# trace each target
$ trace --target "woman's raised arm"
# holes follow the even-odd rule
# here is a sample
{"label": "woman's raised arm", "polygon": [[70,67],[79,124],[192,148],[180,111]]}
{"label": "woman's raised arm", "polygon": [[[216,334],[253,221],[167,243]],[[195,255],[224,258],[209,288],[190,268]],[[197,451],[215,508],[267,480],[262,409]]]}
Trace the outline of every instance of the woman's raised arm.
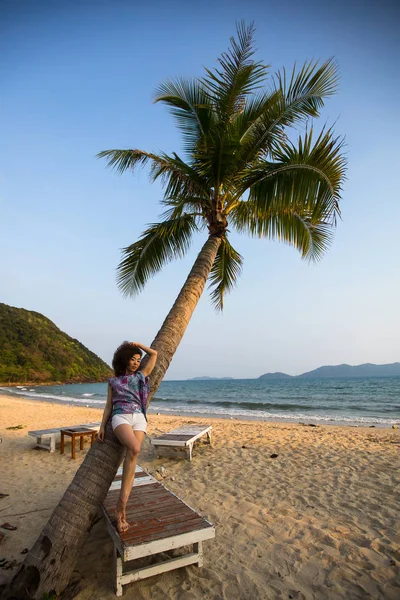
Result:
{"label": "woman's raised arm", "polygon": [[145,376],[149,376],[154,368],[156,363],[158,354],[157,350],[147,347],[142,344],[137,342],[133,342],[133,345],[137,346],[137,347],[145,352],[149,357],[148,361],[143,369],[140,369]]}

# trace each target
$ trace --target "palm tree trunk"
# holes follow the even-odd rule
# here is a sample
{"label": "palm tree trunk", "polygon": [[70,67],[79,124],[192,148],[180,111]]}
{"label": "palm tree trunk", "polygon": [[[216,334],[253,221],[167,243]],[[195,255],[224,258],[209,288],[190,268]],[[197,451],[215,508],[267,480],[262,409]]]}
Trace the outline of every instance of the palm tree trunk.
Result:
{"label": "palm tree trunk", "polygon": [[200,252],[175,302],[150,346],[158,351],[158,359],[151,377],[151,392],[148,400],[149,404],[155,392],[158,388],[167,370],[183,336],[203,291],[221,243],[221,237],[210,235]]}
{"label": "palm tree trunk", "polygon": [[[86,537],[89,533],[98,510],[104,500],[123,455],[123,449],[114,435],[109,421],[107,425],[104,444],[96,441],[90,450],[60,502],[33,547],[26,556],[24,562],[2,595],[2,600],[12,600],[41,599],[45,593],[59,595],[67,585]],[[222,239],[210,235],[199,254],[181,291],[152,344],[159,353],[157,364],[152,376],[152,395],[156,391],[183,336],[195,308],[202,293]]]}
{"label": "palm tree trunk", "polygon": [[24,562],[2,595],[2,600],[41,599],[45,593],[57,595],[67,586],[81,549],[92,525],[99,508],[104,500],[122,457],[124,449],[113,434],[110,421],[107,426],[104,444],[96,441],[87,454],[83,462],[33,547],[26,556]]}

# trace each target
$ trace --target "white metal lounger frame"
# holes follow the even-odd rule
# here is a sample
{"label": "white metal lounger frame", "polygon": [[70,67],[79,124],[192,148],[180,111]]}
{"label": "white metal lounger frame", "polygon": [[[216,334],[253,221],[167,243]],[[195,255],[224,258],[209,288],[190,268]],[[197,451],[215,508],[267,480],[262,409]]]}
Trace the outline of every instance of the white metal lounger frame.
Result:
{"label": "white metal lounger frame", "polygon": [[[192,452],[195,441],[207,434],[207,441],[211,446],[211,438],[212,426],[206,425],[204,426],[184,426],[158,437],[151,439],[151,444],[155,446],[156,455],[157,459],[161,456],[176,456],[178,450],[185,452],[187,460],[192,461]],[[178,439],[174,439],[174,435],[181,436],[191,436],[190,439],[182,440]]]}
{"label": "white metal lounger frame", "polygon": [[[215,538],[215,528],[207,521],[203,519],[210,527],[145,543],[135,546],[124,546],[120,537],[113,524],[107,511],[103,505],[103,511],[108,529],[114,546],[114,568],[116,596],[121,596],[123,592],[123,586],[130,583],[167,572],[174,569],[194,564],[198,566],[203,566],[203,556],[202,541]],[[124,563],[136,559],[151,556],[163,552],[183,547],[193,544],[193,551],[181,556],[167,560],[145,567],[138,568],[124,572]],[[144,477],[136,478],[134,484],[134,488],[150,484],[157,484],[164,488],[155,478],[148,474]],[[121,480],[112,482],[110,489],[120,489]],[[136,473],[144,473],[142,467],[136,466]],[[122,475],[122,468],[120,468],[116,475]],[[182,501],[168,489],[168,493]],[[184,504],[198,515],[190,506]]]}

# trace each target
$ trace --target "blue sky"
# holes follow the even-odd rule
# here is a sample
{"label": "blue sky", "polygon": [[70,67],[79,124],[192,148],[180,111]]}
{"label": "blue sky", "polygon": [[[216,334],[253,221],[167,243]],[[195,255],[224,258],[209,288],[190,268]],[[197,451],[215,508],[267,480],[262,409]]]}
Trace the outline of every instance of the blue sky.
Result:
{"label": "blue sky", "polygon": [[237,20],[255,21],[258,58],[271,65],[272,71],[311,59],[337,58],[341,75],[339,94],[328,101],[319,125],[335,123],[336,132],[347,137],[348,173],[341,204],[342,214],[331,249],[317,266],[302,261],[296,250],[279,243],[232,235],[233,243],[244,258],[244,270],[236,289],[226,299],[224,314],[216,314],[205,292],[165,378],[177,379],[201,375],[255,377],[272,370],[296,374],[326,364],[400,361],[399,299],[400,217],[399,186],[397,181],[399,128],[398,111],[399,88],[397,28],[400,12],[395,3],[382,1],[321,3],[309,1],[188,2],[87,1],[1,1],[0,6],[0,75],[1,79],[0,194],[1,227],[0,246],[0,301],[43,313],[110,363],[114,349],[124,338],[150,344],[174,300],[204,240],[199,235],[186,259],[169,264],[136,299],[123,299],[115,285],[115,272],[121,248],[135,241],[146,226],[160,215],[161,188],[149,182],[146,172],[120,177],[94,157],[98,151],[111,148],[136,147],[151,151],[181,151],[181,139],[165,107],[153,104],[154,89],[167,77],[203,75],[203,66],[214,67],[217,57],[227,48]]}

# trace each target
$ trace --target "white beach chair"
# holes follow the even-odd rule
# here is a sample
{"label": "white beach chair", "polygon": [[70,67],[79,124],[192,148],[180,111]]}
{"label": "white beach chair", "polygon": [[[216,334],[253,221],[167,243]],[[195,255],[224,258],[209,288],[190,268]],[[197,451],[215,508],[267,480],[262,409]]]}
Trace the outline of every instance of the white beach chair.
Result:
{"label": "white beach chair", "polygon": [[[62,426],[57,428],[38,430],[28,431],[28,435],[36,438],[37,442],[36,444],[36,448],[46,449],[51,453],[55,452],[56,444],[57,439],[60,438],[61,433],[61,429],[64,429],[68,426]],[[74,427],[84,427],[90,429],[94,429],[98,431],[100,427],[100,422],[93,423],[85,423],[85,424],[69,426],[69,428]]]}
{"label": "white beach chair", "polygon": [[178,456],[183,453],[190,462],[192,459],[192,452],[195,441],[207,434],[208,443],[211,444],[211,436],[212,426],[208,425],[185,425],[170,432],[151,439],[151,444],[155,446],[157,458],[161,456]]}
{"label": "white beach chair", "polygon": [[[214,526],[137,465],[134,485],[127,504],[127,520],[131,526],[127,531],[119,533],[115,525],[115,509],[119,494],[122,476],[122,468],[119,469],[103,504],[103,510],[110,535],[114,545],[114,570],[116,595],[121,596],[123,592],[123,585],[192,564],[203,566],[203,558],[202,541],[216,537]],[[155,555],[171,550],[175,550],[185,546],[193,546],[192,551],[166,560],[161,557],[157,563],[127,571],[124,568],[127,561]]]}

